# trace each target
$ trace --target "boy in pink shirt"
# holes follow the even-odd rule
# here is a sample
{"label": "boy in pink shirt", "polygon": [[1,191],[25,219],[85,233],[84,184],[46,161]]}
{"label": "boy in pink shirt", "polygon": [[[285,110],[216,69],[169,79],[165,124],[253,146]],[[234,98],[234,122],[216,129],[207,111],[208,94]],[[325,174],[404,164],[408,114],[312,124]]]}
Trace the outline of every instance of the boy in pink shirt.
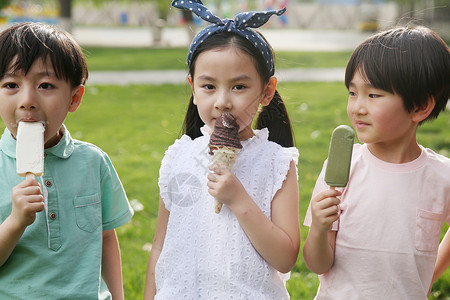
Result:
{"label": "boy in pink shirt", "polygon": [[[347,65],[345,83],[349,91],[347,113],[361,143],[354,145],[350,175],[348,185],[343,189],[331,190],[323,180],[327,161],[317,181],[304,224],[310,228],[303,252],[306,264],[312,272],[319,274],[320,284],[316,299],[426,299],[430,286],[448,265],[449,245],[443,242],[438,254],[440,235],[444,221],[450,224],[450,159],[418,144],[416,137],[417,128],[421,123],[436,118],[446,107],[450,94],[450,53],[448,47],[436,33],[424,27],[403,27],[379,33],[367,39],[355,50]],[[435,264],[439,267],[433,277]]]}

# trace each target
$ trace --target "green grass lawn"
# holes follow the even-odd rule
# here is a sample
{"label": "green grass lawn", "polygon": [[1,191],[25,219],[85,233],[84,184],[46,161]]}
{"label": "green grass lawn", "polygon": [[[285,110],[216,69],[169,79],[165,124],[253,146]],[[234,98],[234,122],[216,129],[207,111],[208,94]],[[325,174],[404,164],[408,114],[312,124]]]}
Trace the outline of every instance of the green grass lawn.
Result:
{"label": "green grass lawn", "polygon": [[[148,70],[171,69],[186,69],[186,57],[187,49],[183,48],[114,48],[92,47],[85,47],[84,51],[87,57],[89,70],[103,70],[107,71],[114,70]],[[280,51],[276,53],[276,64],[277,68],[304,68],[345,67],[351,53],[347,51],[337,52],[302,52]]]}
{"label": "green grass lawn", "polygon": [[[70,115],[66,122],[74,137],[97,144],[109,154],[123,182],[130,200],[136,199],[145,206],[143,211],[137,211],[131,222],[117,229],[122,251],[125,292],[127,299],[142,299],[147,261],[149,252],[144,249],[152,242],[156,221],[159,191],[157,185],[159,165],[165,151],[179,135],[180,129],[189,95],[189,90],[186,85],[138,85],[125,87],[111,86],[88,86],[84,100],[78,111]],[[279,86],[279,90],[287,105],[294,128],[297,146],[300,153],[299,168],[300,206],[299,214],[301,222],[303,221],[313,187],[327,153],[330,134],[334,127],[340,124],[349,124],[346,114],[346,105],[347,91],[342,83],[286,83]],[[435,121],[419,128],[419,140],[422,144],[448,156],[450,151],[450,137],[448,133],[450,122],[450,112],[446,111]],[[293,299],[313,299],[318,283],[317,277],[308,271],[300,254],[287,286]],[[448,271],[435,287],[434,299],[448,299],[450,288],[450,275]],[[301,225],[302,245],[306,237],[308,229]]]}

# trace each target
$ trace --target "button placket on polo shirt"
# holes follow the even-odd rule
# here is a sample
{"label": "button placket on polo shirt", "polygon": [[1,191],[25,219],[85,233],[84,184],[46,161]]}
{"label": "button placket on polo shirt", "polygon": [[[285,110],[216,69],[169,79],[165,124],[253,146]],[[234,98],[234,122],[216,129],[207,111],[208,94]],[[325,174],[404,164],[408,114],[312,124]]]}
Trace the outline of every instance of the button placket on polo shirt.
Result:
{"label": "button placket on polo shirt", "polygon": [[43,178],[45,186],[47,190],[48,196],[48,222],[50,239],[49,242],[49,248],[56,251],[61,247],[61,245],[60,221],[58,207],[58,199],[54,182],[53,178],[44,174],[44,178]]}

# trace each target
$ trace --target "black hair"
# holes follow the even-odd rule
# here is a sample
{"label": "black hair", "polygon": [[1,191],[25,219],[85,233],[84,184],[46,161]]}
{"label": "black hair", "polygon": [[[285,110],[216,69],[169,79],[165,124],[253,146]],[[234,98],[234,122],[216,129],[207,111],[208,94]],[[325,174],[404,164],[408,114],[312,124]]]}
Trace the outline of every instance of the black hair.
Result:
{"label": "black hair", "polygon": [[12,68],[13,71],[21,70],[26,74],[37,59],[42,59],[45,63],[46,59],[50,59],[57,78],[65,80],[70,83],[72,87],[85,84],[88,76],[88,72],[85,57],[80,47],[72,37],[67,33],[56,29],[50,25],[39,23],[22,23],[11,26],[0,33],[0,78],[3,78],[8,70]]}
{"label": "black hair", "polygon": [[[205,51],[218,48],[225,48],[231,45],[248,54],[254,62],[257,71],[260,75],[264,84],[268,82],[271,76],[268,67],[259,50],[253,44],[243,37],[229,32],[221,32],[212,35],[203,41],[196,49],[192,56],[191,63],[189,69],[189,74],[194,77],[196,59],[198,58],[199,54]],[[292,127],[283,101],[277,90],[269,105],[263,107],[259,113],[256,122],[256,129],[268,128],[269,132],[269,140],[277,143],[284,147],[290,147],[294,146],[294,140]],[[194,139],[202,135],[200,129],[204,124],[200,117],[196,106],[193,102],[193,96],[191,95],[183,125],[182,132]]]}
{"label": "black hair", "polygon": [[345,84],[348,89],[355,72],[360,72],[375,88],[387,91],[394,94],[398,94],[402,99],[406,110],[410,112],[425,105],[430,97],[434,98],[436,104],[432,112],[424,121],[436,118],[440,112],[445,110],[450,94],[450,52],[448,47],[436,33],[425,27],[406,27],[396,28],[381,32],[369,38],[359,45],[352,55],[347,65],[345,77]]}

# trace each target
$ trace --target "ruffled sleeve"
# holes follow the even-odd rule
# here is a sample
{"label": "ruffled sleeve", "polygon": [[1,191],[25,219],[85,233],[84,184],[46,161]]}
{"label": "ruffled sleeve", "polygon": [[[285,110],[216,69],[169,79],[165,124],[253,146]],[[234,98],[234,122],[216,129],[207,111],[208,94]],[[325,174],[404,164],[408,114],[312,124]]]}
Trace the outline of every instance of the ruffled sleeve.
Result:
{"label": "ruffled sleeve", "polygon": [[160,195],[165,204],[165,208],[170,211],[171,205],[170,197],[168,197],[168,187],[170,179],[172,163],[176,156],[179,150],[183,148],[183,145],[191,141],[192,141],[190,137],[184,134],[181,138],[176,140],[166,151],[164,157],[161,162],[161,165],[159,173],[159,178],[158,183],[160,191]]}
{"label": "ruffled sleeve", "polygon": [[297,181],[298,179],[298,171],[297,167],[299,155],[298,148],[293,147],[286,148],[282,147],[279,151],[273,153],[274,157],[273,158],[275,171],[274,182],[274,186],[272,198],[274,197],[276,193],[282,186],[287,176],[290,166],[291,161],[293,161],[295,165],[296,169]]}

